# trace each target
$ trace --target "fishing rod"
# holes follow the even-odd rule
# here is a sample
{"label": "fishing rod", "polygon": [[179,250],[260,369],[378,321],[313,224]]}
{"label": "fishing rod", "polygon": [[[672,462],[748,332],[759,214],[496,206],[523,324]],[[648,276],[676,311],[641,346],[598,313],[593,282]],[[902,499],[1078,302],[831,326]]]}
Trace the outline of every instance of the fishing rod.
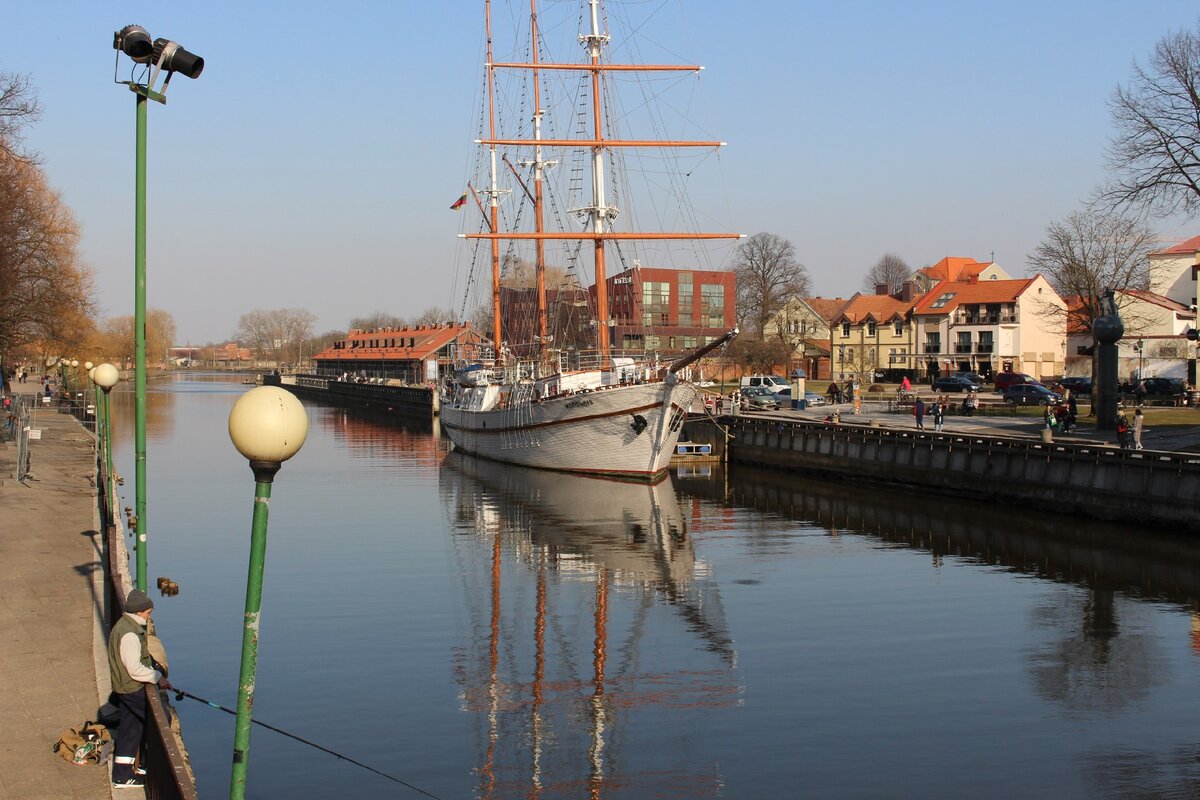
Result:
{"label": "fishing rod", "polygon": [[[263,727],[355,765],[392,781],[400,784],[434,800],[442,800],[436,796],[399,778],[374,768],[308,740],[261,721],[251,718],[252,723]],[[236,716],[236,711],[173,686],[171,690],[174,694],[177,702],[185,697],[195,700],[212,708]]]}

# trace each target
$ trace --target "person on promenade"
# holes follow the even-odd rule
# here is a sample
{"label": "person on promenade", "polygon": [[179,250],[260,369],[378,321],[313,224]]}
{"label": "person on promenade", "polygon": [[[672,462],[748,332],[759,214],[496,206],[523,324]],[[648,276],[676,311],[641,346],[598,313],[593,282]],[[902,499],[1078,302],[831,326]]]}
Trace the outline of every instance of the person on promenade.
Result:
{"label": "person on promenade", "polygon": [[1134,446],[1136,450],[1143,450],[1142,438],[1144,419],[1143,409],[1139,407],[1135,411],[1132,423],[1132,427]]}
{"label": "person on promenade", "polygon": [[152,615],[153,602],[143,590],[135,589],[129,593],[125,606],[125,612],[111,630],[108,643],[108,657],[112,688],[120,715],[116,736],[112,781],[113,787],[139,787],[145,785],[142,776],[135,771],[135,763],[141,747],[147,711],[145,685],[155,685],[167,691],[172,687],[162,672],[154,668],[147,644],[147,626]]}
{"label": "person on promenade", "polygon": [[1118,444],[1121,449],[1128,449],[1129,445],[1129,423],[1124,411],[1118,414],[1116,425],[1116,430],[1118,438]]}
{"label": "person on promenade", "polygon": [[935,431],[940,432],[942,431],[944,420],[944,416],[946,408],[945,404],[939,401],[934,401],[932,404],[932,414],[935,426]]}
{"label": "person on promenade", "polygon": [[925,413],[925,405],[923,399],[917,398],[914,403],[914,415],[916,424],[916,428],[919,432],[924,430],[923,424]]}

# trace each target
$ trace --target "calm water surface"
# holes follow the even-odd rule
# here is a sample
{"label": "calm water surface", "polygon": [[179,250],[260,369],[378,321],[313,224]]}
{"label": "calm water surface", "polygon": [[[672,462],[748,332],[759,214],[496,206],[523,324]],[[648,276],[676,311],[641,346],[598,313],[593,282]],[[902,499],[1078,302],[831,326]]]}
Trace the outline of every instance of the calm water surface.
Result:
{"label": "calm water surface", "polygon": [[[311,430],[304,448],[278,475],[272,497],[255,717],[384,770],[443,798],[1196,797],[1200,792],[1200,548],[1191,542],[998,507],[745,470],[679,477],[652,488],[522,470],[451,454],[432,426],[309,404]],[[149,397],[149,577],[170,576],[181,594],[155,600],[176,686],[232,708],[236,694],[253,488],[251,470],[227,440],[226,415],[244,387],[235,379],[194,373],[152,385]],[[254,729],[249,768],[251,797],[419,797],[408,789],[258,727]],[[185,699],[178,706],[202,797],[227,793],[234,718]],[[117,394],[118,471],[127,478],[122,505],[133,505],[132,404],[128,392]]]}

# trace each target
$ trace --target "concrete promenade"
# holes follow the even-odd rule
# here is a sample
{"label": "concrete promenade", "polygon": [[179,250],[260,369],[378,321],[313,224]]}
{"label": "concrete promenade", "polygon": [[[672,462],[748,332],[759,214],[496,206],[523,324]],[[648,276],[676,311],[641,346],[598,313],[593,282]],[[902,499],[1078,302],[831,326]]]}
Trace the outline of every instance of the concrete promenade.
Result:
{"label": "concrete promenade", "polygon": [[[0,694],[5,698],[5,743],[0,749],[0,799],[111,798],[108,767],[73,767],[50,750],[61,730],[95,718],[108,693],[106,659],[100,623],[104,594],[98,512],[95,499],[93,437],[75,418],[39,404],[30,425],[42,431],[40,440],[31,441],[31,475],[23,484],[15,481],[15,445],[0,446]],[[13,385],[13,391],[34,393],[37,384]],[[141,792],[123,791],[122,796],[141,796]]]}

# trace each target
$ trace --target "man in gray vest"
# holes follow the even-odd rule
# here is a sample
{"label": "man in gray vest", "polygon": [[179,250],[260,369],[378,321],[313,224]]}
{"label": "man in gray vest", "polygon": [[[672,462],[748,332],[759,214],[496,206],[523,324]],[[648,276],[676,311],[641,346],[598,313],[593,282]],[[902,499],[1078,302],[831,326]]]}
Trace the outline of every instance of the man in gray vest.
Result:
{"label": "man in gray vest", "polygon": [[135,764],[141,746],[145,721],[147,714],[145,687],[149,684],[168,691],[172,687],[163,674],[155,668],[147,647],[147,626],[152,614],[153,602],[142,590],[134,589],[129,594],[125,604],[125,612],[111,630],[108,645],[108,657],[112,687],[120,715],[116,736],[112,783],[114,787],[142,787],[144,770],[138,769],[135,773]]}

